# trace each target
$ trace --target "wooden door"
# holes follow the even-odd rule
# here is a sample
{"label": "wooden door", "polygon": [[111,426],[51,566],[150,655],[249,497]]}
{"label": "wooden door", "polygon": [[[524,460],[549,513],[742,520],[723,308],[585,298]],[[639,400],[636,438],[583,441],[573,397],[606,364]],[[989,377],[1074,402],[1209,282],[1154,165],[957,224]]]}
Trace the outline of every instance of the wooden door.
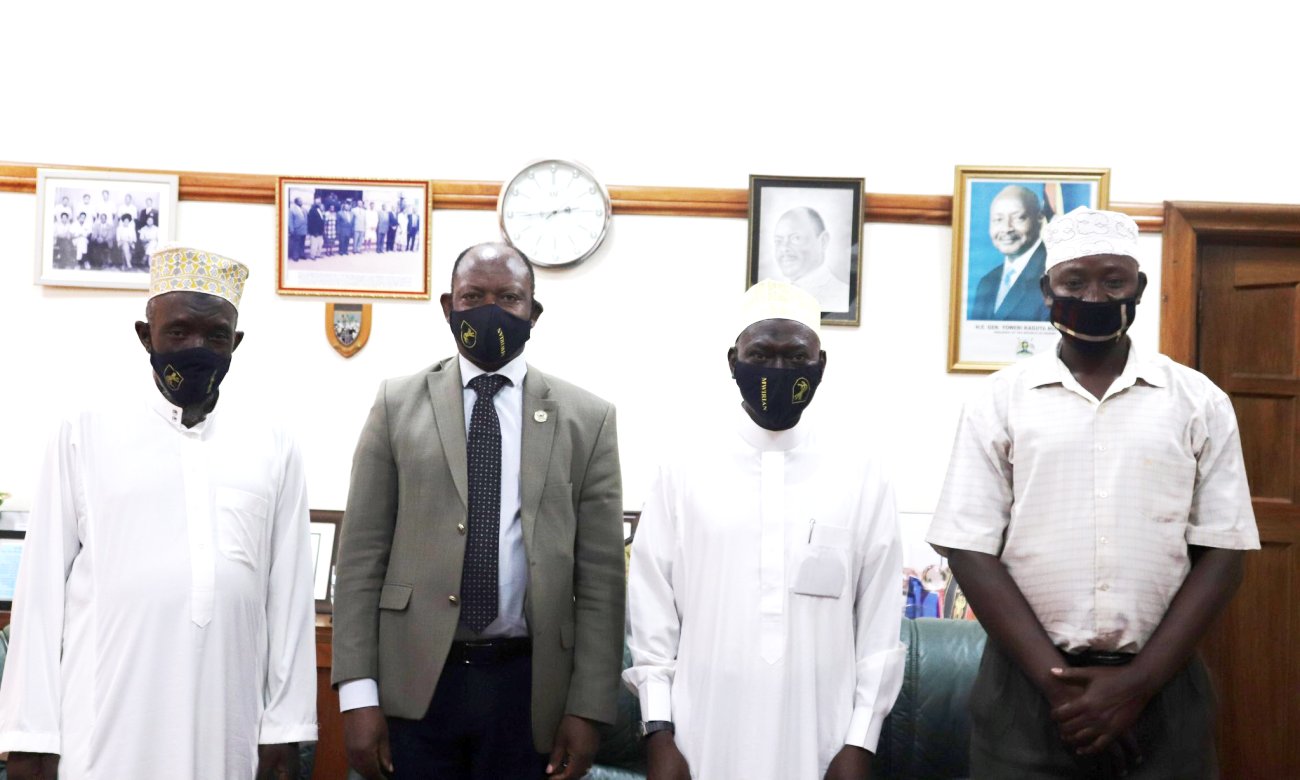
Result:
{"label": "wooden door", "polygon": [[[1189,222],[1203,225],[1193,244],[1195,256],[1181,258],[1172,282],[1194,280],[1200,305],[1182,308],[1200,311],[1194,323],[1182,323],[1186,333],[1194,334],[1192,359],[1179,358],[1203,371],[1233,399],[1263,549],[1247,555],[1246,574],[1240,591],[1202,644],[1219,696],[1219,753],[1224,778],[1300,778],[1300,208],[1289,209],[1297,234],[1257,218],[1261,215],[1224,210],[1208,216],[1209,203],[1196,205]],[[1166,268],[1180,240],[1166,241]],[[1180,323],[1162,321],[1162,349],[1165,335]],[[1274,218],[1281,207],[1269,207]],[[1176,292],[1164,284],[1166,295]]]}

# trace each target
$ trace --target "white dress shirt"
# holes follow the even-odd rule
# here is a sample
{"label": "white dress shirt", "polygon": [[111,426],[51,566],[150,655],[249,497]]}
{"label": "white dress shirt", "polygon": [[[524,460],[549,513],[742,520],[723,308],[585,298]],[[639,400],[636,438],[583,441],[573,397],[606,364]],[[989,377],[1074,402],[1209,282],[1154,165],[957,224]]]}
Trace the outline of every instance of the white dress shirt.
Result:
{"label": "white dress shirt", "polygon": [[151,382],[148,402],[138,398],[110,409],[72,415],[61,426],[46,455],[34,503],[15,596],[12,640],[0,689],[0,750],[61,754],[59,777],[68,780],[109,776],[147,780],[252,778],[257,768],[258,745],[315,740],[317,735],[314,613],[305,476],[294,441],[267,424],[222,415],[219,409],[191,429],[181,425],[181,410],[165,401]]}
{"label": "white dress shirt", "polygon": [[[510,380],[493,398],[499,419],[502,439],[501,483],[498,570],[498,617],[479,634],[464,626],[457,626],[455,640],[529,636],[524,613],[524,601],[528,578],[528,565],[521,520],[521,457],[523,402],[523,383],[528,368],[522,354],[494,373]],[[377,682],[371,677],[342,682],[339,687],[340,711],[379,705]],[[459,354],[466,432],[467,438],[477,393],[468,385],[472,379],[486,372]]]}
{"label": "white dress shirt", "polygon": [[1157,627],[1190,569],[1188,545],[1257,550],[1259,542],[1246,479],[1236,418],[1229,398],[1203,375],[1160,354],[1145,360],[1131,346],[1125,369],[1100,400],[1083,388],[1053,350],[994,373],[963,411],[944,487],[926,539],[944,556],[952,547],[999,556],[1055,645],[1066,651],[1139,651]]}
{"label": "white dress shirt", "polygon": [[901,687],[905,658],[898,634],[902,615],[901,550],[892,488],[858,445],[818,435],[807,416],[793,429],[774,433],[755,425],[739,407],[718,431],[694,432],[681,457],[662,469],[645,505],[632,547],[628,600],[632,665],[622,677],[638,694],[643,719],[675,721],[677,742],[696,777],[789,780],[821,780],[832,758],[847,744],[874,750],[884,721]]}

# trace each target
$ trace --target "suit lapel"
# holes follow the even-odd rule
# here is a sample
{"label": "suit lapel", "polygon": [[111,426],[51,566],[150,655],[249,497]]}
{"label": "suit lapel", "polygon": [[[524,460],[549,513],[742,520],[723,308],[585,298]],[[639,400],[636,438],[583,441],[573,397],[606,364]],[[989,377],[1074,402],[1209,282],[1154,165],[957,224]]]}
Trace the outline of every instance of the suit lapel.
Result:
{"label": "suit lapel", "polygon": [[1034,307],[1037,302],[1041,302],[1042,293],[1039,282],[1045,271],[1046,248],[1041,243],[1012,286],[998,311],[1016,312],[1022,306]]}
{"label": "suit lapel", "polygon": [[463,390],[458,359],[453,357],[449,363],[443,363],[441,370],[431,372],[428,376],[427,383],[434,415],[434,421],[449,470],[463,505],[468,507],[466,432],[464,416]]}
{"label": "suit lapel", "polygon": [[543,374],[530,366],[524,380],[524,388],[521,446],[521,519],[526,548],[531,551],[533,530],[547,474],[558,416],[557,403],[549,397],[550,388]]}

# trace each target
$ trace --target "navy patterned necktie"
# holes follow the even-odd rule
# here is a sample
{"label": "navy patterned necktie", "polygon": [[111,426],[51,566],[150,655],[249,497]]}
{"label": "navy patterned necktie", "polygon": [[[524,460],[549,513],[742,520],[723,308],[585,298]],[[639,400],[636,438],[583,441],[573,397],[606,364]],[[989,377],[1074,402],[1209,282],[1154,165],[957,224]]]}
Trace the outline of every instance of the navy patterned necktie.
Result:
{"label": "navy patterned necktie", "polygon": [[502,451],[500,421],[494,405],[494,397],[509,381],[505,376],[485,374],[472,378],[468,383],[477,395],[472,411],[467,444],[468,480],[468,535],[461,582],[462,607],[460,621],[474,632],[481,632],[496,619],[498,612],[498,566]]}

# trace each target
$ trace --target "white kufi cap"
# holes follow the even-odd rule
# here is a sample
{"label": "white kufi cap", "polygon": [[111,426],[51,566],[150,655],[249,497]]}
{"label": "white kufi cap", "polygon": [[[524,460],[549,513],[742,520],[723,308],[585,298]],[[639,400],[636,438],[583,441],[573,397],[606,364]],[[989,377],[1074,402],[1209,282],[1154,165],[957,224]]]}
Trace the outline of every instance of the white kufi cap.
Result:
{"label": "white kufi cap", "polygon": [[1138,226],[1127,214],[1080,207],[1052,220],[1043,231],[1042,238],[1047,250],[1046,266],[1049,270],[1060,263],[1084,257],[1099,255],[1114,255],[1127,256],[1140,263],[1137,251]]}

